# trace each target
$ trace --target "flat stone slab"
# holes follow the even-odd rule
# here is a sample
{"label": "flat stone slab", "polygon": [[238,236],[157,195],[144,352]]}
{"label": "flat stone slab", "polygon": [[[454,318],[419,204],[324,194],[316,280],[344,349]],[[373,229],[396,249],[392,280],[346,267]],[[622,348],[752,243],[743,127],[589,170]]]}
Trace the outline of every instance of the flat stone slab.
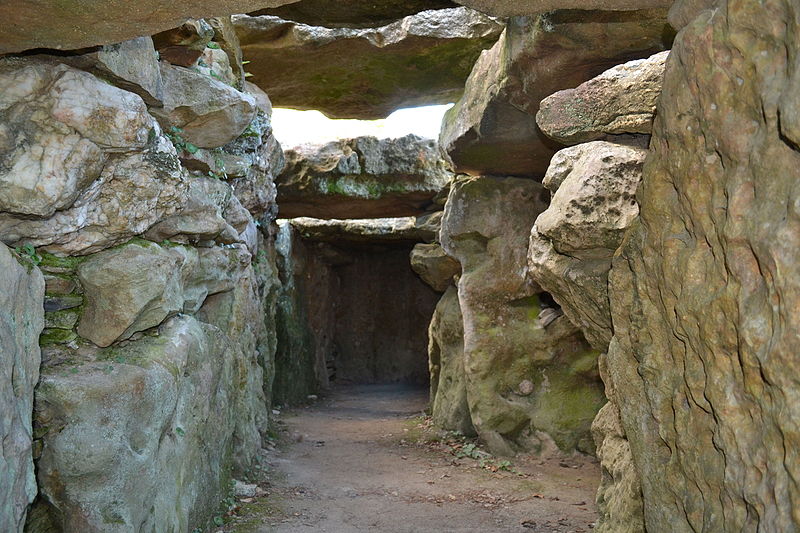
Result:
{"label": "flat stone slab", "polygon": [[382,27],[363,29],[330,28],[309,26],[270,16],[237,16],[233,17],[249,72],[253,74],[250,80],[267,92],[275,106],[320,111],[333,118],[377,119],[386,117],[394,110],[406,107],[451,103],[459,98],[470,70],[481,51],[492,46],[502,32],[502,25],[496,20],[466,7],[422,12]]}
{"label": "flat stone slab", "polygon": [[287,166],[277,179],[279,214],[282,218],[306,217],[343,219],[366,218],[379,218],[420,215],[432,206],[434,198],[454,177],[448,163],[443,160],[434,140],[409,135],[398,139],[381,139],[366,137],[336,141],[323,145],[304,145],[285,152]]}

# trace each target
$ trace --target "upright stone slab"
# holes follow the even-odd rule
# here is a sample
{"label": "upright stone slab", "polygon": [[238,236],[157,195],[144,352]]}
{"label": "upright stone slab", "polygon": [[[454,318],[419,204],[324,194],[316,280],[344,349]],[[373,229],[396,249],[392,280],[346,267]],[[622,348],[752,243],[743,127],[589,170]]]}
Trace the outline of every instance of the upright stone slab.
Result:
{"label": "upright stone slab", "polygon": [[429,359],[431,415],[434,423],[444,429],[459,432],[468,436],[476,435],[472,421],[467,394],[467,386],[464,368],[464,325],[456,287],[451,284],[437,305],[429,329],[429,346],[428,351]]}
{"label": "upright stone slab", "polygon": [[32,420],[34,388],[38,381],[41,358],[39,346],[39,336],[44,326],[43,310],[44,280],[41,272],[25,259],[18,260],[8,247],[0,244],[0,488],[0,531],[22,533],[28,506],[37,494],[32,454]]}
{"label": "upright stone slab", "polygon": [[546,208],[545,191],[541,185],[530,179],[480,177],[458,180],[453,184],[445,209],[440,239],[445,250],[462,264],[462,274],[457,285],[464,322],[464,364],[467,397],[473,424],[478,434],[496,453],[511,454],[522,449],[539,451],[556,446],[562,450],[592,452],[593,446],[589,432],[592,419],[605,401],[597,368],[597,352],[592,351],[577,328],[562,315],[551,321],[539,316],[542,306],[538,296],[543,291],[525,277],[525,267],[528,235],[536,217]]}
{"label": "upright stone slab", "polygon": [[668,62],[651,147],[638,197],[641,223],[633,226],[613,264],[610,280],[615,337],[608,354],[609,373],[616,388],[621,417],[642,482],[646,529],[655,532],[725,531],[795,531],[800,529],[800,386],[797,377],[800,367],[800,315],[795,311],[800,303],[800,192],[797,172],[800,167],[800,69],[796,59],[800,46],[800,6],[793,0],[726,0],[715,11],[704,11],[680,32]]}

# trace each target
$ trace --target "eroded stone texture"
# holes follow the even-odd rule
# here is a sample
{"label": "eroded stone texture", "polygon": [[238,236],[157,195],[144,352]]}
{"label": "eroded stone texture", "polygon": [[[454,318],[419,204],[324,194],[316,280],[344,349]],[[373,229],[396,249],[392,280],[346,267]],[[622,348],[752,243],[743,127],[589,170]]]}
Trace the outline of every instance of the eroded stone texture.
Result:
{"label": "eroded stone texture", "polygon": [[225,182],[211,178],[195,177],[189,181],[188,199],[185,207],[180,212],[157,223],[144,234],[145,238],[157,242],[161,242],[166,240],[188,244],[206,243],[216,241],[221,244],[230,244],[241,240],[239,234],[244,231],[248,223],[252,218],[233,194],[232,188]]}
{"label": "eroded stone texture", "polygon": [[159,53],[160,58],[172,64],[187,67],[195,63],[205,50],[207,45],[214,39],[215,31],[207,21],[202,19],[188,20],[179,26],[157,34],[153,36],[154,44]]}
{"label": "eroded stone texture", "polygon": [[456,287],[451,284],[437,305],[428,331],[429,343],[428,353],[429,359],[431,415],[434,423],[441,428],[452,431],[457,431],[468,436],[475,436],[475,430],[472,422],[467,394],[466,377],[464,369],[464,338],[463,321]]}
{"label": "eroded stone texture", "polygon": [[237,387],[239,369],[250,364],[222,330],[185,315],[173,318],[159,328],[159,334],[100,351],[87,351],[66,363],[45,367],[37,390],[35,427],[42,444],[37,473],[41,496],[39,518],[46,514],[56,530],[91,532],[116,531],[189,531],[205,525],[210,513],[227,493],[239,407],[245,390]]}
{"label": "eroded stone texture", "polygon": [[454,284],[454,276],[460,273],[461,268],[459,262],[447,255],[441,245],[436,243],[421,243],[414,246],[410,256],[411,267],[420,277],[424,281],[436,291],[443,292],[450,286]]}
{"label": "eroded stone texture", "polygon": [[119,43],[103,46],[93,51],[76,55],[59,55],[56,60],[83,70],[86,70],[112,82],[115,86],[138,95],[149,105],[161,105],[163,93],[163,83],[158,65],[158,59],[151,36],[144,36]]}
{"label": "eroded stone texture", "polygon": [[240,391],[234,409],[236,426],[233,437],[233,458],[236,476],[251,471],[269,431],[269,420],[268,409],[271,404],[271,394],[274,371],[275,339],[275,298],[279,283],[272,254],[260,247],[267,244],[262,241],[257,247],[261,253],[253,266],[248,266],[230,290],[209,295],[196,315],[202,321],[218,327],[232,340],[233,349],[239,352],[235,358],[233,385]]}
{"label": "eroded stone texture", "polygon": [[0,185],[0,210],[21,215],[48,216],[71,205],[85,188],[98,178],[109,153],[131,151],[145,148],[154,123],[140,97],[103,82],[89,74],[70,67],[45,60],[4,59],[0,63]]}
{"label": "eroded stone texture", "polygon": [[618,11],[624,11],[654,8],[668,8],[674,0],[498,0],[454,0],[458,3],[489,14],[500,17],[525,16],[535,15],[559,9]]}
{"label": "eroded stone texture", "polygon": [[609,68],[629,60],[649,56],[669,46],[665,9],[653,9],[625,12],[583,11],[555,11],[536,17],[519,17],[510,19],[504,33],[494,47],[481,55],[467,81],[464,97],[445,115],[439,140],[441,147],[451,158],[457,171],[475,174],[509,175],[541,178],[558,146],[538,129],[535,119],[541,100],[557,91],[576,86]]}
{"label": "eroded stone texture", "polygon": [[646,148],[596,141],[561,150],[555,155],[543,183],[554,193],[550,205],[537,219],[532,231],[529,245],[528,270],[531,277],[553,296],[573,323],[580,327],[591,344],[598,350],[605,351],[613,335],[608,289],[608,274],[613,254],[621,243],[625,232],[637,217],[639,209],[635,199],[635,194],[641,180],[643,164],[648,152]]}
{"label": "eroded stone texture", "polygon": [[263,9],[250,13],[250,15],[271,15],[287,20],[295,21],[314,26],[337,27],[373,27],[392,23],[402,18],[427,10],[457,7],[453,2],[446,0],[406,0],[399,2],[395,0],[331,2],[327,0],[302,0],[289,5],[268,9]]}
{"label": "eroded stone texture", "polygon": [[232,290],[250,261],[250,253],[243,246],[220,248],[193,248],[180,246],[164,247],[152,243],[140,242],[96,254],[80,265],[77,272],[86,295],[86,306],[78,327],[78,334],[105,348],[116,341],[127,339],[136,332],[157,326],[168,317],[181,312],[197,312],[208,294]]}
{"label": "eroded stone texture", "polygon": [[522,449],[542,450],[554,442],[562,450],[592,452],[593,446],[589,433],[591,421],[605,400],[597,369],[597,353],[592,351],[577,328],[562,315],[546,323],[538,319],[541,307],[537,294],[542,291],[525,277],[525,267],[528,236],[535,219],[546,208],[544,187],[530,179],[478,177],[455,181],[446,205],[441,234],[441,242],[446,252],[462,264],[462,274],[458,283],[459,298],[464,321],[464,365],[468,400],[473,423],[478,434],[495,452],[509,454]]}
{"label": "eroded stone texture", "polygon": [[245,57],[253,62],[247,68],[254,75],[251,80],[268,93],[275,106],[318,110],[333,118],[382,119],[398,108],[454,102],[461,95],[469,70],[481,51],[491,45],[502,31],[502,24],[466,7],[422,12],[383,27],[364,29],[336,29],[302,25],[270,16],[233,16]]}
{"label": "eroded stone texture", "polygon": [[179,211],[186,204],[188,182],[184,171],[181,167],[175,149],[166,137],[157,132],[144,151],[112,157],[103,169],[99,178],[83,191],[70,208],[59,211],[47,219],[28,219],[0,213],[0,239],[8,244],[28,243],[54,253],[68,255],[90,254],[127,241],[132,237],[143,233],[155,223]]}
{"label": "eroded stone texture", "polygon": [[681,31],[668,64],[648,161],[639,193],[640,219],[627,236],[610,276],[615,338],[608,355],[609,374],[619,392],[616,398],[635,462],[641,474],[647,531],[794,531],[800,527],[800,475],[798,357],[798,275],[800,223],[798,179],[800,135],[800,68],[795,58],[800,46],[800,6],[791,0],[727,0],[715,11],[705,11]]}
{"label": "eroded stone texture", "polygon": [[144,35],[151,35],[177,26],[190,18],[198,19],[207,16],[223,16],[292,3],[292,0],[200,0],[166,3],[161,0],[144,0],[132,3],[128,0],[112,0],[81,2],[78,7],[73,3],[60,0],[45,0],[37,2],[35,6],[21,0],[13,0],[0,5],[0,18],[6,26],[0,40],[0,54],[16,52],[37,48],[64,49],[77,49],[97,45],[117,43]]}
{"label": "eroded stone texture", "polygon": [[38,340],[44,324],[43,316],[44,278],[37,268],[27,268],[21,264],[8,248],[0,243],[0,355],[0,451],[0,484],[3,488],[0,492],[0,530],[10,532],[22,532],[28,506],[37,494],[32,456],[32,421],[34,387],[38,381],[41,357]]}
{"label": "eroded stone texture", "polygon": [[282,218],[305,217],[345,219],[399,217],[421,214],[454,176],[448,164],[441,156],[435,141],[411,135],[396,139],[378,139],[372,136],[331,142],[324,145],[302,145],[286,152],[286,168],[277,180],[280,214]]}
{"label": "eroded stone texture", "polygon": [[435,233],[432,229],[419,225],[418,218],[412,217],[338,220],[334,219],[318,219],[301,217],[289,220],[302,238],[312,241],[335,243],[362,243],[366,244],[387,243],[404,243],[431,242],[435,237]]}
{"label": "eroded stone texture", "polygon": [[276,202],[277,192],[275,181],[284,168],[285,160],[283,151],[273,132],[270,112],[263,109],[259,111],[253,121],[238,138],[223,146],[224,153],[238,159],[241,163],[237,165],[226,164],[223,169],[234,189],[234,193],[244,207],[249,210],[254,217],[260,217],[268,213],[272,220],[277,214]]}
{"label": "eroded stone texture", "polygon": [[661,92],[665,65],[669,52],[665,51],[646,59],[632,61],[615,67],[573,89],[560,91],[544,99],[536,116],[537,125],[550,138],[564,144],[572,144],[601,139],[608,135],[629,133],[636,134],[651,134],[657,100]]}
{"label": "eroded stone texture", "polygon": [[181,128],[182,139],[202,148],[216,148],[232,141],[242,134],[256,116],[256,102],[251,96],[209,76],[189,69],[175,66],[162,62],[160,66],[165,89],[163,107],[153,107],[149,111],[157,117],[166,131],[173,127]]}

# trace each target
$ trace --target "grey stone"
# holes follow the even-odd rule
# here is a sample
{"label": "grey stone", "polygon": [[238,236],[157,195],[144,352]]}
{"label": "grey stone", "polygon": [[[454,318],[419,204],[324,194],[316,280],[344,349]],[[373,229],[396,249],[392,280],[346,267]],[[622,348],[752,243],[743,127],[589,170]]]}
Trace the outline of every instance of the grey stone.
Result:
{"label": "grey stone", "polygon": [[381,139],[366,137],[330,142],[324,145],[302,145],[286,152],[287,165],[277,181],[281,218],[307,217],[344,219],[362,218],[400,217],[421,214],[440,190],[454,177],[446,161],[442,159],[434,140],[409,135],[398,139]]}
{"label": "grey stone", "polygon": [[165,131],[169,131],[172,127],[180,128],[180,135],[183,140],[202,148],[212,148],[219,147],[235,139],[242,134],[256,116],[256,101],[249,95],[204,74],[163,62],[159,65],[165,86],[163,107],[153,107],[149,110],[160,122]]}
{"label": "grey stone", "polygon": [[32,455],[32,420],[34,389],[39,379],[39,368],[41,357],[39,346],[39,336],[44,325],[42,301],[44,294],[44,282],[41,272],[35,268],[23,266],[8,248],[0,243],[0,354],[0,460],[0,526],[0,530],[12,533],[22,533],[28,507],[37,493]]}

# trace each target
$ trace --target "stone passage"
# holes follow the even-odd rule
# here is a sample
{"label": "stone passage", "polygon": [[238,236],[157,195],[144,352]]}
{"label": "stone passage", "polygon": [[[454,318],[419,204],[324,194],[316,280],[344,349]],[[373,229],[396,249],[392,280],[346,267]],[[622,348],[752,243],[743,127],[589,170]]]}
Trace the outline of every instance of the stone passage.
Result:
{"label": "stone passage", "polygon": [[[795,0],[351,0],[82,1],[0,1],[0,325],[0,529],[3,533],[230,532],[238,504],[265,496],[245,481],[265,481],[281,409],[323,396],[340,384],[422,385],[429,393],[429,416],[418,424],[457,444],[447,460],[522,455],[547,482],[512,483],[541,514],[516,520],[481,515],[482,526],[563,533],[591,528],[600,533],[767,533],[800,531],[800,314],[800,4]],[[452,103],[436,139],[359,137],[281,148],[273,132],[272,103],[344,118],[382,118],[400,106]],[[558,471],[578,464],[601,472],[594,508],[581,497],[571,522],[557,520],[565,499],[546,492],[572,482]],[[460,493],[445,496],[419,531],[444,529]],[[382,456],[403,446],[383,441]],[[443,496],[426,486],[418,494]]]}

